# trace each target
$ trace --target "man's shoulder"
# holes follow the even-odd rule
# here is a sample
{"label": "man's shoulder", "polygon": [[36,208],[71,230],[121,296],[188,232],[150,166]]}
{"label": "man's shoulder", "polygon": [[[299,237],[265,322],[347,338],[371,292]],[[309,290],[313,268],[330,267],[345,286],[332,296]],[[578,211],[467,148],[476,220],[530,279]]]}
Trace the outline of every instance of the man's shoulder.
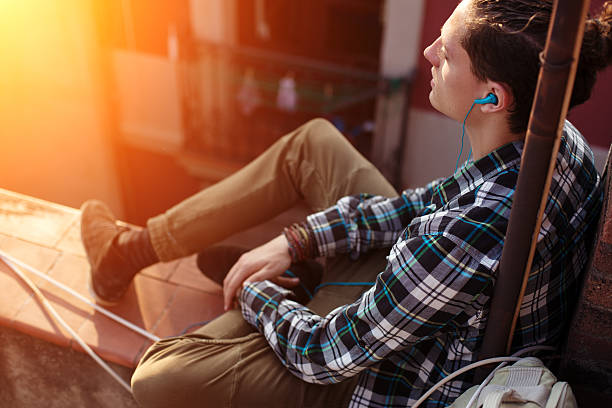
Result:
{"label": "man's shoulder", "polygon": [[559,147],[556,164],[551,183],[551,195],[559,194],[570,190],[574,193],[569,195],[566,198],[572,197],[576,200],[584,199],[590,195],[598,188],[600,177],[595,165],[593,152],[588,144],[578,129],[572,124],[566,120],[563,128],[563,132]]}
{"label": "man's shoulder", "polygon": [[564,163],[571,168],[580,167],[595,168],[593,153],[588,143],[578,129],[570,122],[566,120],[563,127],[561,140],[557,157],[557,163]]}

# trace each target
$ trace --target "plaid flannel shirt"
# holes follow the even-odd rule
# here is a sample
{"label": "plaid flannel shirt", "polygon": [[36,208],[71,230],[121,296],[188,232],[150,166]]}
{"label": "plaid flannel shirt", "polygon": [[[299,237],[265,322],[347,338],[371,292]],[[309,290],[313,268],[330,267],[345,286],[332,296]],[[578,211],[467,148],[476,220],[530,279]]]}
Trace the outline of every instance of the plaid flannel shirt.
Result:
{"label": "plaid flannel shirt", "polygon": [[[347,254],[355,257],[374,248],[391,247],[386,268],[378,274],[374,286],[353,303],[337,308],[326,316],[318,316],[304,306],[288,299],[289,291],[267,281],[248,284],[241,292],[242,316],[263,334],[282,363],[296,376],[311,383],[330,384],[358,375],[359,380],[351,399],[351,407],[409,407],[433,384],[450,373],[476,360],[486,324],[489,301],[497,272],[519,169],[523,142],[513,142],[497,149],[482,159],[465,165],[454,176],[431,183],[424,188],[406,190],[396,198],[362,195],[341,198],[335,206],[307,218],[311,236],[316,240],[320,256]],[[513,348],[539,344],[554,344],[559,341],[577,295],[577,279],[587,262],[588,252],[585,236],[595,223],[601,202],[598,173],[593,165],[592,153],[577,130],[566,121],[530,277],[522,304]],[[446,406],[470,385],[470,376],[449,383],[432,395],[424,406]]]}

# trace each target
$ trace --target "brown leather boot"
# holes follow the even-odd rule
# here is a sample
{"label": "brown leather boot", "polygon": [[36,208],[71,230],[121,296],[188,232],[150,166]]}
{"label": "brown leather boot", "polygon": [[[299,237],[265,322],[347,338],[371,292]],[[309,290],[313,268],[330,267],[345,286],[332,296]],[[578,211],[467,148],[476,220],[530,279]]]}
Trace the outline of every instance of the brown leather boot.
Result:
{"label": "brown leather boot", "polygon": [[109,306],[117,304],[127,290],[135,274],[145,267],[159,261],[153,249],[146,229],[133,229],[123,226],[117,225],[115,217],[105,204],[96,200],[89,200],[81,206],[81,237],[90,265],[90,289],[98,303]]}

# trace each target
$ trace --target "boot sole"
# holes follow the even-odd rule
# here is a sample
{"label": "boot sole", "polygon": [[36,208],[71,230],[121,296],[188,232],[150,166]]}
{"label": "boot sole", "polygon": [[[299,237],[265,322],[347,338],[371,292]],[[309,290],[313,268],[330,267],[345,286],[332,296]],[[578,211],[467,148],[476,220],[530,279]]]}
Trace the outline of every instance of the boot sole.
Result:
{"label": "boot sole", "polygon": [[98,296],[93,287],[93,284],[91,278],[91,274],[88,280],[88,290],[90,295],[95,301],[98,304],[105,307],[110,307],[115,306],[120,303],[118,302],[120,301],[109,301],[104,299],[99,296]]}

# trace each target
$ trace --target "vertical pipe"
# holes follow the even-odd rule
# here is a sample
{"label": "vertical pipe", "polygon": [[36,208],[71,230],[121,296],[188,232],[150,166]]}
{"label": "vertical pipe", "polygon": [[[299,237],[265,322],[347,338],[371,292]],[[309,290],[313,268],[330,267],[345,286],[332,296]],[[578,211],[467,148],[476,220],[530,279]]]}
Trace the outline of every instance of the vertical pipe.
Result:
{"label": "vertical pipe", "polygon": [[521,301],[531,268],[543,213],[548,196],[550,183],[555,166],[562,130],[572,91],[590,0],[555,0],[545,48],[541,56],[542,63],[528,127],[521,164],[498,274],[491,303],[488,322],[479,358],[486,358],[509,353]]}

